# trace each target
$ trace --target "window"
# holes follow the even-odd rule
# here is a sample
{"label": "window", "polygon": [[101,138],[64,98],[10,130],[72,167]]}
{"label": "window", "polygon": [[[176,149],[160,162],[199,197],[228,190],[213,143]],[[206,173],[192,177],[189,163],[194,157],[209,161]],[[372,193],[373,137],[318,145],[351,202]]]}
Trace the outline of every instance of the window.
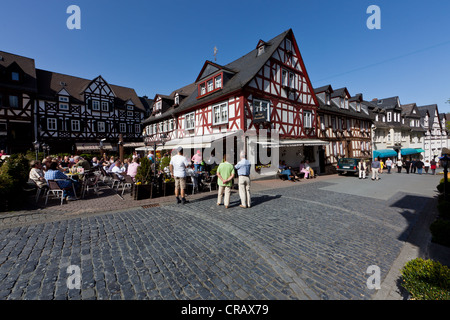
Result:
{"label": "window", "polygon": [[213,106],[212,111],[213,109],[213,125],[219,124],[223,124],[228,123],[228,107],[227,103],[223,103]]}
{"label": "window", "polygon": [[392,114],[393,113],[389,112],[387,114],[387,121],[390,122],[392,121]]}
{"label": "window", "polygon": [[169,121],[168,127],[169,126],[168,130],[171,131],[173,130],[174,126],[174,120],[172,119],[170,120]]}
{"label": "window", "polygon": [[156,104],[155,110],[161,110],[162,109],[162,105],[161,101],[158,101]]}
{"label": "window", "polygon": [[312,112],[310,111],[304,111],[303,115],[304,121],[304,128],[312,128]]}
{"label": "window", "polygon": [[349,119],[347,119],[347,129],[346,127],[347,131],[349,131],[350,132],[352,127],[351,124],[351,120]]}
{"label": "window", "polygon": [[167,121],[168,120],[164,121],[163,126],[163,132],[167,132],[168,128],[168,122]]}
{"label": "window", "polygon": [[97,100],[92,100],[92,110],[95,111],[99,111],[100,109],[100,102]]}
{"label": "window", "polygon": [[174,103],[175,105],[179,105],[179,96],[180,95],[176,94],[174,99]]}
{"label": "window", "polygon": [[326,104],[329,105],[330,105],[331,101],[330,94],[328,93],[324,94],[326,95]]}
{"label": "window", "polygon": [[108,112],[109,110],[109,103],[106,101],[102,101],[101,104],[101,110],[105,112]]}
{"label": "window", "polygon": [[254,112],[260,112],[265,114],[265,119],[267,122],[270,118],[270,104],[268,101],[260,100],[255,99],[253,102],[253,108]]}
{"label": "window", "polygon": [[289,86],[294,89],[295,87],[295,74],[291,72],[289,72]]}
{"label": "window", "polygon": [[202,95],[206,94],[206,88],[205,83],[202,83],[200,86],[200,95]]}
{"label": "window", "polygon": [[286,39],[286,51],[292,51],[292,44],[290,40],[288,39]]}
{"label": "window", "polygon": [[132,111],[127,111],[127,117],[133,117],[134,116],[134,112]]}
{"label": "window", "polygon": [[135,124],[135,133],[140,133],[140,125],[139,124]]}
{"label": "window", "polygon": [[284,86],[288,86],[289,84],[288,71],[284,69],[282,71],[282,85]]}
{"label": "window", "polygon": [[19,81],[20,77],[18,72],[12,72],[11,75],[11,79],[14,81]]}
{"label": "window", "polygon": [[337,118],[333,117],[331,118],[332,128],[334,130],[338,129],[337,128],[336,123],[336,119]]}
{"label": "window", "polygon": [[207,80],[207,88],[208,92],[210,92],[214,90],[214,85],[213,80],[209,80],[208,82]]}
{"label": "window", "polygon": [[127,105],[127,110],[132,111],[134,110],[134,107],[131,105]]}
{"label": "window", "polygon": [[47,129],[50,130],[57,130],[57,120],[53,118],[48,118],[47,121]]}
{"label": "window", "polygon": [[10,96],[9,97],[9,106],[12,108],[18,108],[19,106],[19,100],[18,96],[12,95]]}
{"label": "window", "polygon": [[194,129],[195,127],[195,112],[190,113],[186,114],[185,119],[185,128],[188,130]]}
{"label": "window", "polygon": [[120,132],[122,133],[126,133],[126,124],[124,123],[120,123],[119,126]]}
{"label": "window", "polygon": [[359,102],[356,103],[356,108],[357,112],[360,112],[361,110],[361,106]]}
{"label": "window", "polygon": [[222,76],[220,75],[216,77],[215,80],[215,87],[216,89],[221,88],[222,88]]}
{"label": "window", "polygon": [[74,131],[80,131],[80,120],[71,120],[71,130]]}
{"label": "window", "polygon": [[69,102],[69,98],[65,96],[59,96],[59,101],[62,102]]}
{"label": "window", "polygon": [[106,127],[105,122],[101,121],[100,121],[98,122],[97,123],[97,128],[98,132],[104,132],[106,131]]}
{"label": "window", "polygon": [[325,130],[325,122],[324,115],[321,115],[320,118],[320,128],[321,130]]}
{"label": "window", "polygon": [[59,105],[59,109],[62,110],[69,110],[69,105],[66,103],[60,103]]}
{"label": "window", "polygon": [[379,116],[377,113],[375,116],[375,121],[379,121]]}

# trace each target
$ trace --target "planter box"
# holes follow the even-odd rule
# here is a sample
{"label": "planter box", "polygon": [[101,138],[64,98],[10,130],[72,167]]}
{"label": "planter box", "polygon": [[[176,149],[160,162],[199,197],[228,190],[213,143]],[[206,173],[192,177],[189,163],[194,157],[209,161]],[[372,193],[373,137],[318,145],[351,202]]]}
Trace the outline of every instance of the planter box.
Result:
{"label": "planter box", "polygon": [[136,185],[136,183],[133,187],[133,191],[132,191],[134,196],[134,200],[137,200],[148,199],[152,198],[152,193],[153,189],[151,184],[146,184]]}
{"label": "planter box", "polygon": [[173,182],[164,182],[163,185],[163,196],[175,195],[175,183]]}

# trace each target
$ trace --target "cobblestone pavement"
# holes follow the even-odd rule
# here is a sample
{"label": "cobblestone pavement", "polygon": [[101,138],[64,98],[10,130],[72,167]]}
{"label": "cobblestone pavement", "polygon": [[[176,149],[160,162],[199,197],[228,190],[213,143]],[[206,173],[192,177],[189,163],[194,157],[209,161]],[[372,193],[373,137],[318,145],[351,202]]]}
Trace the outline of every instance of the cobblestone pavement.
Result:
{"label": "cobblestone pavement", "polygon": [[[419,218],[431,201],[431,196],[396,192],[388,200],[371,197],[369,189],[366,196],[327,190],[340,183],[348,184],[348,177],[330,177],[301,183],[279,182],[270,183],[254,182],[251,209],[240,208],[238,194],[233,192],[229,209],[217,205],[215,191],[190,198],[191,202],[183,206],[167,202],[157,207],[143,208],[117,208],[114,212],[74,214],[42,210],[47,219],[31,213],[24,221],[3,221],[0,231],[0,299],[86,299],[243,299],[280,300],[309,299],[366,300],[374,298],[375,290],[367,289],[367,267],[375,265],[380,268],[383,281]],[[68,289],[67,279],[73,279],[67,268],[73,265],[80,267],[81,289]],[[396,184],[391,176],[376,182],[354,179],[351,183],[355,188],[373,182],[373,188],[383,188],[382,183]],[[427,178],[432,186],[437,177]]]}

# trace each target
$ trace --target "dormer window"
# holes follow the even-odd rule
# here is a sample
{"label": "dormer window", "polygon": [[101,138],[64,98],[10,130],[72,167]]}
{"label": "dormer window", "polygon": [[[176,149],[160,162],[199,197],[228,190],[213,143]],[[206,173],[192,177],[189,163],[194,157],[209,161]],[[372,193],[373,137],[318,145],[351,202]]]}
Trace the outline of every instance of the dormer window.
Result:
{"label": "dormer window", "polygon": [[199,98],[205,95],[216,91],[222,89],[223,85],[223,75],[222,73],[215,76],[213,76],[200,83],[198,86],[198,92]]}
{"label": "dormer window", "polygon": [[179,96],[177,93],[174,98],[174,103],[175,105],[179,105]]}
{"label": "dormer window", "polygon": [[11,80],[14,81],[18,81],[20,80],[20,76],[19,72],[12,72],[11,75]]}
{"label": "dormer window", "polygon": [[264,45],[260,45],[258,48],[258,56],[264,53],[265,51],[265,47]]}
{"label": "dormer window", "polygon": [[326,101],[326,104],[329,105],[330,105],[331,101],[331,98],[329,93],[326,93],[325,95],[326,99],[325,97]]}

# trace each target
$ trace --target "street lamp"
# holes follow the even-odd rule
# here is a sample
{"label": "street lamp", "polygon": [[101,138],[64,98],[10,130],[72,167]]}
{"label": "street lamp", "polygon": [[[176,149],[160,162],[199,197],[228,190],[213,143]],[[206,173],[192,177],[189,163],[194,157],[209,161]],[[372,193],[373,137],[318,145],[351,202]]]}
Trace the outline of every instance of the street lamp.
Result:
{"label": "street lamp", "polygon": [[36,161],[38,161],[38,156],[40,145],[40,143],[36,140],[37,141],[33,142],[34,148],[35,148],[36,156]]}
{"label": "street lamp", "polygon": [[45,143],[43,143],[42,146],[43,151],[44,155],[43,156],[45,160],[46,157],[46,152],[47,144]]}

